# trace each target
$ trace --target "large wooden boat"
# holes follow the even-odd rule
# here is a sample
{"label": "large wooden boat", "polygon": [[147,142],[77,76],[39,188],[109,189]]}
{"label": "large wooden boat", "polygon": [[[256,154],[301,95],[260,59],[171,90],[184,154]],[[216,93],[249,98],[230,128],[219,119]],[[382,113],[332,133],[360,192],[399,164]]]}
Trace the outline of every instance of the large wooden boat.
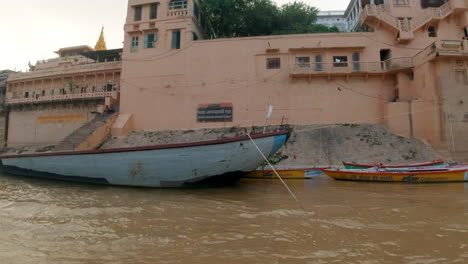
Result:
{"label": "large wooden boat", "polygon": [[[284,179],[310,179],[318,176],[323,175],[321,168],[307,168],[303,169],[298,169],[280,170],[276,170],[280,177]],[[278,178],[273,170],[256,170],[249,173],[244,177],[248,178],[271,179]]]}
{"label": "large wooden boat", "polygon": [[421,162],[415,163],[401,164],[389,165],[385,165],[380,163],[366,164],[358,164],[354,163],[342,162],[346,169],[365,169],[374,167],[389,168],[399,168],[418,167],[439,166],[444,164],[444,160],[438,159],[439,160]]}
{"label": "large wooden boat", "polygon": [[464,165],[459,166],[428,167],[412,168],[396,168],[392,169],[386,168],[374,168],[362,170],[350,169],[323,169],[324,173],[336,180],[361,181],[388,182],[426,183],[451,182],[463,182],[468,181],[468,166]]}
{"label": "large wooden boat", "polygon": [[[16,175],[90,183],[150,187],[182,187],[212,180],[220,183],[237,179],[260,166],[265,161],[248,136],[218,140],[180,144],[101,150],[64,152],[4,156],[0,156],[0,169],[4,172]],[[271,156],[284,145],[289,137],[289,131],[252,135],[252,139],[266,156]]]}

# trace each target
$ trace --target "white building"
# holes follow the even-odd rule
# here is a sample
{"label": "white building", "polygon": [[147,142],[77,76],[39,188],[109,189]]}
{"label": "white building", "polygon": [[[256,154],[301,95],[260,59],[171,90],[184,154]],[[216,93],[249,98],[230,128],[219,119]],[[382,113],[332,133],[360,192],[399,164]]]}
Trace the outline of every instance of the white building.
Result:
{"label": "white building", "polygon": [[341,32],[346,32],[348,28],[347,21],[345,17],[345,11],[320,11],[318,14],[317,22],[315,23],[324,25],[330,27],[336,26]]}

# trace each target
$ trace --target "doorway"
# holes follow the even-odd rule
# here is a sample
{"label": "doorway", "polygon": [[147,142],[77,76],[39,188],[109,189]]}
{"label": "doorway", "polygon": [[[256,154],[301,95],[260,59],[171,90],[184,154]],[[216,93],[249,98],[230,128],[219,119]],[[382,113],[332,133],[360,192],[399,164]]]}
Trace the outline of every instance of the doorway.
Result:
{"label": "doorway", "polygon": [[391,57],[391,50],[389,49],[383,49],[381,50],[380,51],[380,56],[381,66],[383,70],[387,69],[389,65],[386,65],[390,62],[388,61]]}

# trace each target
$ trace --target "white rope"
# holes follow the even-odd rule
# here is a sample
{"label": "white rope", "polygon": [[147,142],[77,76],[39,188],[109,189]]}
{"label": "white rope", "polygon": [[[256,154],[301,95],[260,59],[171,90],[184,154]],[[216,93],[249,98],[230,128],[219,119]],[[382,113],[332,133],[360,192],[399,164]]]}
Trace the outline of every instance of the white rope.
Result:
{"label": "white rope", "polygon": [[260,149],[256,143],[254,141],[250,135],[251,134],[247,134],[249,138],[267,163],[274,172],[279,179],[289,192],[291,195],[295,200],[297,202],[302,206],[300,203],[300,202],[286,183],[282,178],[277,172],[270,162],[268,160],[264,154]]}

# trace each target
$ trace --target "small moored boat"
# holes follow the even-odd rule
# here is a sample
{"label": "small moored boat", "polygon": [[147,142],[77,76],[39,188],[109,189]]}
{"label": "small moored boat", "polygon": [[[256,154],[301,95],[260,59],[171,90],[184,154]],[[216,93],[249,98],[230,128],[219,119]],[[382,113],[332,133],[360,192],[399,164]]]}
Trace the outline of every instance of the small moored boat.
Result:
{"label": "small moored boat", "polygon": [[420,162],[416,163],[400,164],[390,165],[386,165],[378,163],[368,164],[358,164],[354,163],[342,162],[346,169],[363,169],[375,167],[388,168],[403,168],[416,167],[420,167],[437,166],[444,165],[444,160],[438,159],[439,160]]}
{"label": "small moored boat", "polygon": [[323,169],[323,172],[327,175],[336,180],[359,181],[390,182],[424,183],[456,182],[463,182],[468,181],[468,166],[464,165],[460,166],[425,167],[415,168],[396,168],[392,169],[386,168],[374,168],[361,170],[353,169]]}
{"label": "small moored boat", "polygon": [[[230,182],[257,168],[265,161],[248,136],[190,143],[115,149],[47,153],[19,155],[0,156],[0,170],[7,173],[17,175],[70,181],[103,184],[149,187],[182,187],[213,180],[217,183]],[[252,139],[262,152],[268,157],[272,155],[285,144],[289,136],[289,131],[279,131],[279,132],[251,135]]]}
{"label": "small moored boat", "polygon": [[[323,175],[321,168],[308,168],[304,169],[299,169],[281,170],[277,170],[275,171],[279,174],[281,178],[286,179],[310,179],[318,176]],[[249,178],[272,179],[277,178],[277,176],[273,170],[256,170],[249,173],[244,177]]]}

